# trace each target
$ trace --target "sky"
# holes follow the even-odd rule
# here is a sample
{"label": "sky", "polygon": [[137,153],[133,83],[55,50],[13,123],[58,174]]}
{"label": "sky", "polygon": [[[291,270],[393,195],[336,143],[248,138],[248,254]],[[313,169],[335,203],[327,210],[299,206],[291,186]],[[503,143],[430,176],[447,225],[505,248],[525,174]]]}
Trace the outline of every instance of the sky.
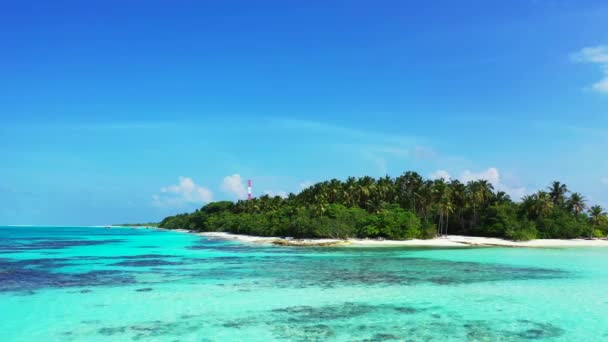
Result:
{"label": "sky", "polygon": [[246,179],[253,179],[254,195],[285,195],[322,180],[352,176],[397,176],[410,169],[430,178],[486,179],[515,199],[543,188],[556,179],[584,195],[590,204],[608,205],[608,1],[563,0],[459,1],[0,1],[0,224],[102,225],[116,223],[157,221],[168,215],[190,211],[210,201],[244,198]]}

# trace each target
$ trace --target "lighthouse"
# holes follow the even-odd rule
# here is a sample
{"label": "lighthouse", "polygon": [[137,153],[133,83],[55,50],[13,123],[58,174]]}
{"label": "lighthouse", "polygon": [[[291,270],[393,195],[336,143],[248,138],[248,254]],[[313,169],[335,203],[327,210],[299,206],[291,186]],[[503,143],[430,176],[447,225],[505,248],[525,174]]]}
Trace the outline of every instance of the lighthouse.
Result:
{"label": "lighthouse", "polygon": [[248,200],[251,200],[252,198],[252,180],[250,179],[248,179],[248,181],[247,196]]}

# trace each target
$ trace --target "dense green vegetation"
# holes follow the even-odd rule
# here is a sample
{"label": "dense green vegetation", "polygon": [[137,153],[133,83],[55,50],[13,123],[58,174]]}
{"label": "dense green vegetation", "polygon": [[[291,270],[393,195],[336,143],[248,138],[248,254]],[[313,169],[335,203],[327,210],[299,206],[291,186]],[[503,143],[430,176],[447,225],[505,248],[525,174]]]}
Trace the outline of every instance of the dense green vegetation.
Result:
{"label": "dense green vegetation", "polygon": [[546,190],[525,197],[518,203],[512,201],[506,193],[494,189],[490,182],[483,180],[472,181],[465,184],[457,180],[426,180],[414,172],[407,172],[396,178],[384,177],[377,180],[371,177],[349,178],[344,182],[336,179],[315,184],[296,195],[291,193],[288,198],[262,196],[253,200],[233,202],[225,201],[211,203],[192,213],[166,217],[159,226],[171,229],[182,228],[203,231],[216,231],[265,236],[280,236],[328,238],[346,238],[350,237],[398,239],[431,238],[441,234],[457,234],[506,238],[517,240],[528,240],[538,238],[602,237],[608,235],[608,216],[599,206],[587,207],[586,200],[581,194],[569,191],[565,184],[555,182]]}

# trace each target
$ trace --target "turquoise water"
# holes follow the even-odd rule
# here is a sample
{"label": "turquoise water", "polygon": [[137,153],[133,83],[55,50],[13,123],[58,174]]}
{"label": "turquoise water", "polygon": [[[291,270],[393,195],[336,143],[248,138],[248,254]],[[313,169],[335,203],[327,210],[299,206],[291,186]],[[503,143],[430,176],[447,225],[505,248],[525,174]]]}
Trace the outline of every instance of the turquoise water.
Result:
{"label": "turquoise water", "polygon": [[272,340],[311,341],[319,340],[362,341],[408,340],[415,341],[514,341],[537,340],[562,341],[608,341],[608,248],[525,249],[491,248],[468,249],[342,248],[294,248],[265,246],[209,239],[194,235],[150,229],[63,227],[0,227],[0,340],[5,341],[117,341],[132,340],[155,341],[268,341]]}

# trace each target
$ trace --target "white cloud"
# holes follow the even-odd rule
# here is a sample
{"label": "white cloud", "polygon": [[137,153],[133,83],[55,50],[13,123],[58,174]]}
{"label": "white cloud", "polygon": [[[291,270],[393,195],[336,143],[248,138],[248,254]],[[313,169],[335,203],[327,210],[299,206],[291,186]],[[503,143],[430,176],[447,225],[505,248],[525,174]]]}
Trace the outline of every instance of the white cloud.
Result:
{"label": "white cloud", "polygon": [[608,93],[608,72],[605,72],[606,76],[601,80],[593,84],[592,87],[593,90],[604,93]]}
{"label": "white cloud", "polygon": [[476,173],[472,172],[469,170],[465,170],[462,175],[460,179],[464,182],[483,179],[491,183],[497,191],[503,191],[509,195],[513,200],[518,200],[525,196],[527,192],[526,187],[518,187],[512,186],[505,184],[502,180],[501,174],[497,168],[492,167],[486,170]]}
{"label": "white cloud", "polygon": [[460,178],[465,183],[470,181],[477,180],[486,180],[494,185],[499,184],[500,182],[500,174],[497,168],[492,168],[476,173],[472,172],[469,170],[465,170],[462,174]]}
{"label": "white cloud", "polygon": [[605,178],[601,178],[600,181],[603,185],[608,185],[608,177],[603,177]]}
{"label": "white cloud", "polygon": [[238,199],[245,199],[247,196],[247,191],[243,180],[239,174],[233,174],[235,175],[226,176],[223,180],[221,187],[222,191],[235,196]]}
{"label": "white cloud", "polygon": [[[492,167],[476,173],[469,170],[464,170],[458,178],[461,182],[465,183],[476,180],[486,180],[492,184],[497,191],[503,191],[509,195],[514,200],[519,200],[528,193],[525,187],[512,186],[504,183],[500,173],[497,168]],[[432,179],[438,179],[442,178],[448,180],[452,179],[451,175],[446,170],[438,170],[428,175]]]}
{"label": "white cloud", "polygon": [[599,64],[604,74],[603,78],[597,82],[590,86],[595,91],[608,94],[608,46],[604,45],[597,46],[591,47],[586,47],[577,52],[572,55],[572,59],[577,62]]}
{"label": "white cloud", "polygon": [[153,195],[153,205],[160,207],[179,207],[188,204],[204,204],[212,201],[213,195],[211,191],[205,187],[199,186],[194,182],[192,178],[186,177],[179,177],[179,183],[175,185],[170,185],[160,189],[160,194]]}
{"label": "white cloud", "polygon": [[586,47],[577,52],[572,55],[573,59],[578,62],[587,62],[604,64],[608,64],[608,46],[602,45],[591,47]]}
{"label": "white cloud", "polygon": [[285,191],[281,190],[275,191],[270,190],[266,190],[262,193],[271,197],[280,196],[278,197],[286,198],[288,197],[288,193]]}
{"label": "white cloud", "polygon": [[301,182],[298,187],[300,191],[304,190],[315,184],[311,181],[307,180],[308,181]]}
{"label": "white cloud", "polygon": [[447,181],[451,180],[451,176],[448,171],[444,170],[437,170],[429,175],[429,178],[434,180],[439,179],[443,179]]}
{"label": "white cloud", "polygon": [[499,188],[499,190],[503,191],[508,194],[511,198],[513,200],[517,201],[521,200],[524,196],[528,195],[528,190],[524,187],[504,187],[504,184],[502,189]]}

